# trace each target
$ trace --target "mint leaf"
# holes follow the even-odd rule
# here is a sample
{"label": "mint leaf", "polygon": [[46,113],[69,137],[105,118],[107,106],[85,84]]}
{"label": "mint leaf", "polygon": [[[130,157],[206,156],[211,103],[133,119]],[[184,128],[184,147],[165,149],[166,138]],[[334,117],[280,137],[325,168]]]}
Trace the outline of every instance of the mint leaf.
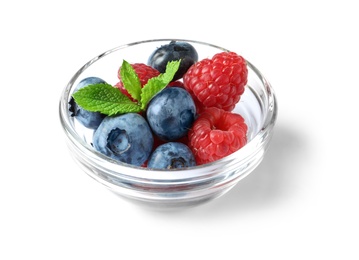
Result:
{"label": "mint leaf", "polygon": [[165,73],[159,75],[159,76],[149,79],[146,85],[142,88],[141,97],[141,109],[145,109],[147,105],[154,95],[155,95],[167,86],[172,80],[179,67],[180,63],[180,59],[179,61],[172,61],[167,63]]}
{"label": "mint leaf", "polygon": [[180,61],[176,61],[168,62],[165,73],[161,74],[157,77],[151,78],[143,88],[141,88],[141,84],[138,75],[130,64],[124,60],[120,71],[121,78],[125,88],[129,93],[133,99],[137,100],[139,102],[134,102],[117,88],[107,83],[102,83],[89,85],[76,91],[72,96],[77,104],[85,110],[93,112],[100,112],[109,116],[127,113],[137,113],[146,109],[147,105],[154,95],[155,95],[167,86],[172,80],[180,65]]}
{"label": "mint leaf", "polygon": [[142,88],[140,80],[137,74],[133,68],[127,61],[123,60],[120,71],[121,79],[125,88],[131,96],[132,98],[136,100],[140,100],[141,96],[141,90]]}
{"label": "mint leaf", "polygon": [[118,89],[106,83],[101,83],[99,84],[92,84],[80,89],[72,95],[78,105],[84,109],[93,112],[100,112],[109,116],[119,114],[133,112],[140,112],[141,108],[138,104],[133,102]]}

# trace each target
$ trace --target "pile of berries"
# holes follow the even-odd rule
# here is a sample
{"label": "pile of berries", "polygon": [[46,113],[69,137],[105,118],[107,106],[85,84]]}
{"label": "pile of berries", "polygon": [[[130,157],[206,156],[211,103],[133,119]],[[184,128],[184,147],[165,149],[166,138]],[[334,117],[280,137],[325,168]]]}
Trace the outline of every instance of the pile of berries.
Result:
{"label": "pile of berries", "polygon": [[[164,73],[168,62],[175,60],[180,60],[179,68],[168,86],[152,97],[144,111],[136,113],[132,112],[108,116],[98,111],[90,111],[83,109],[72,97],[69,103],[70,114],[86,127],[94,130],[92,146],[98,151],[116,160],[134,165],[157,169],[184,168],[213,162],[235,152],[247,143],[247,126],[243,117],[232,111],[244,92],[247,81],[248,70],[245,59],[234,52],[221,52],[216,54],[211,58],[198,60],[198,54],[195,48],[187,42],[172,41],[155,50],[149,56],[147,63],[135,63],[131,64],[139,79],[142,87],[152,78]],[[83,88],[96,84],[106,83],[103,79],[96,77],[84,78],[77,86],[75,92]],[[118,82],[112,85],[133,101],[137,102],[124,86],[119,67]]]}

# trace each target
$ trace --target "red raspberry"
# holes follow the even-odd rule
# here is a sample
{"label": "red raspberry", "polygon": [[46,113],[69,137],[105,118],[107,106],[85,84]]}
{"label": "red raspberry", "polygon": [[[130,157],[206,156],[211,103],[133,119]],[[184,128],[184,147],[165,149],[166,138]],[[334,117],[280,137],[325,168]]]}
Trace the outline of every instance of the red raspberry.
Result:
{"label": "red raspberry", "polygon": [[246,62],[244,58],[233,52],[221,52],[213,56],[212,59],[204,59],[192,65],[183,77],[185,87],[191,94],[194,97],[206,107],[216,107],[221,108],[227,111],[232,111],[239,100],[244,91],[245,86],[247,82],[248,71]]}
{"label": "red raspberry", "polygon": [[188,134],[189,141],[189,145],[195,156],[197,164],[199,165],[215,161],[224,157],[238,150],[247,143],[247,138],[246,136],[248,128],[243,117],[241,115],[227,111],[215,107],[205,108],[194,123]]}
{"label": "red raspberry", "polygon": [[[131,64],[138,76],[140,80],[142,87],[147,83],[150,78],[158,76],[160,73],[160,72],[152,67],[142,63],[133,63],[135,64]],[[129,97],[133,100],[128,92],[124,87],[122,82],[120,72],[121,66],[118,71],[118,78],[121,80],[114,86],[116,87],[124,94]]]}
{"label": "red raspberry", "polygon": [[183,82],[182,82],[178,80],[177,81],[173,81],[168,84],[169,87],[175,86],[176,87],[184,88],[184,86]]}

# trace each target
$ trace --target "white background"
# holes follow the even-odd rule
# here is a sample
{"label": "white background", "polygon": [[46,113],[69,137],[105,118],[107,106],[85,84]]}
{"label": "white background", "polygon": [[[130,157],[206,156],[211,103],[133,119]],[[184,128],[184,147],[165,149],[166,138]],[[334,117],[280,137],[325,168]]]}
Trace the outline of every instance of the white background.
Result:
{"label": "white background", "polygon": [[[1,122],[0,135],[1,165],[0,182],[0,259],[329,259],[358,259],[359,225],[358,201],[359,197],[358,136],[358,76],[359,70],[358,9],[355,1],[231,1],[225,0],[213,2],[179,1],[87,1],[59,2],[35,0],[31,1],[6,1],[0,4],[0,62],[1,66],[0,95]],[[143,209],[119,198],[91,179],[76,166],[66,148],[58,114],[58,103],[61,92],[76,70],[93,57],[116,46],[136,41],[157,38],[181,38],[209,42],[237,52],[257,66],[274,87],[279,103],[279,114],[272,143],[264,160],[257,169],[221,198],[199,207],[177,212],[159,212]]]}

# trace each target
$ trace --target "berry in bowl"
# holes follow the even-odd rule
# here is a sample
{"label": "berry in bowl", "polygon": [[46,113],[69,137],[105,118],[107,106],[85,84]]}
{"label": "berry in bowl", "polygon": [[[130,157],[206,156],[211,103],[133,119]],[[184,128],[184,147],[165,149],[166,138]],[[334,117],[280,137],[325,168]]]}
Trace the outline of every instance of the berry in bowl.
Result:
{"label": "berry in bowl", "polygon": [[256,67],[237,53],[211,44],[192,40],[170,39],[159,39],[131,43],[114,48],[95,57],[76,72],[62,92],[59,109],[61,125],[65,133],[65,139],[72,156],[81,168],[90,176],[113,192],[134,202],[155,208],[174,209],[200,205],[224,194],[255,169],[262,160],[269,145],[277,116],[277,104],[273,88]]}

